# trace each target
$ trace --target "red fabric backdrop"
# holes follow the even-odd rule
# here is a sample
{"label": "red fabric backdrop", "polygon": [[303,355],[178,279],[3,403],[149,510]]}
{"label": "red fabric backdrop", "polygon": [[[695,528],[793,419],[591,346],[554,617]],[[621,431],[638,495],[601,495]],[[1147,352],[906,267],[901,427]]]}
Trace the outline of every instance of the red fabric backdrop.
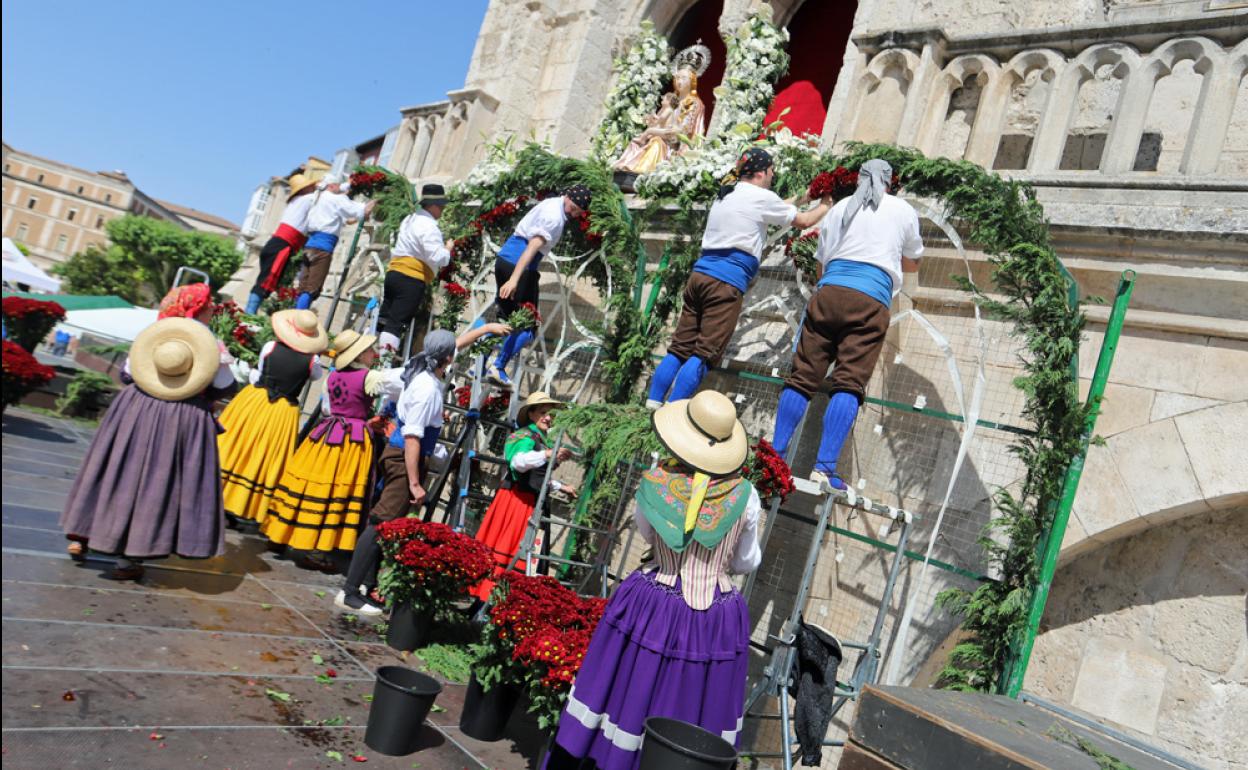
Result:
{"label": "red fabric backdrop", "polygon": [[796,135],[806,133],[820,135],[826,118],[828,104],[840,70],[852,27],[857,4],[852,0],[807,0],[789,23],[791,64],[788,72],[777,85],[775,98],[766,118],[766,125],[774,122],[786,107],[791,110],[781,121]]}

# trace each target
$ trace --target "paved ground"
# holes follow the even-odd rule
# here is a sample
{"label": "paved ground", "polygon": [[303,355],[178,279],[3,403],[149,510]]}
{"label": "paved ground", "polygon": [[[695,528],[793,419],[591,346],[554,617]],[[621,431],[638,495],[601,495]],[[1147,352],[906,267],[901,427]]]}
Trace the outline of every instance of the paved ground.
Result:
{"label": "paved ground", "polygon": [[[88,427],[10,408],[3,418],[3,759],[4,768],[315,768],[353,766],[351,755],[366,756],[368,768],[529,768],[538,737],[521,723],[514,730],[525,750],[511,739],[488,745],[463,736],[457,727],[465,687],[447,682],[436,703],[447,711],[434,713],[422,729],[422,750],[406,758],[388,758],[371,751],[363,742],[374,669],[389,663],[421,667],[419,659],[404,659],[385,645],[372,625],[351,622],[331,605],[339,578],[301,570],[267,552],[261,540],[229,533],[225,556],[205,561],[168,560],[150,563],[142,582],[118,584],[100,577],[108,562],[74,563],[66,557],[57,519],[91,435]],[[332,667],[338,676],[326,685],[316,679]]]}

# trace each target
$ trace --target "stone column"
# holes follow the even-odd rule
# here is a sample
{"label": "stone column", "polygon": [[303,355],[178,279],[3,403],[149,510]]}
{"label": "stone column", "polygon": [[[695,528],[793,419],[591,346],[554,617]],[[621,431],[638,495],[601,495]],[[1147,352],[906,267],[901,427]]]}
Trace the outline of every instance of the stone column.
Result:
{"label": "stone column", "polygon": [[1120,93],[1112,126],[1108,137],[1100,170],[1106,174],[1121,174],[1132,172],[1147,117],[1150,102],[1157,80],[1156,65],[1134,70],[1129,73]]}
{"label": "stone column", "polygon": [[919,138],[919,134],[924,115],[931,100],[936,79],[940,72],[937,47],[931,40],[924,43],[919,59],[919,65],[915,70],[907,91],[905,106],[895,143],[901,146],[913,146]]}
{"label": "stone column", "polygon": [[1091,74],[1081,64],[1069,63],[1064,71],[1060,73],[1037,130],[1028,167],[1030,173],[1041,173],[1056,170],[1064,147],[1067,131],[1075,113],[1080,87]]}
{"label": "stone column", "polygon": [[416,118],[412,117],[405,117],[400,123],[393,151],[390,157],[389,168],[402,174],[407,166],[414,141]]}
{"label": "stone column", "polygon": [[432,139],[431,115],[416,119],[416,127],[412,148],[403,173],[409,178],[418,178],[422,176],[426,160]]}
{"label": "stone column", "polygon": [[1242,69],[1236,71],[1229,56],[1217,62],[1203,75],[1203,83],[1179,171],[1187,175],[1209,175],[1217,172],[1219,160],[1232,118],[1240,80],[1243,75]]}
{"label": "stone column", "polygon": [[1004,71],[998,68],[988,72],[988,82],[982,90],[971,135],[967,145],[965,159],[991,170],[1000,140],[1003,125],[1010,101],[1011,87],[1011,80]]}

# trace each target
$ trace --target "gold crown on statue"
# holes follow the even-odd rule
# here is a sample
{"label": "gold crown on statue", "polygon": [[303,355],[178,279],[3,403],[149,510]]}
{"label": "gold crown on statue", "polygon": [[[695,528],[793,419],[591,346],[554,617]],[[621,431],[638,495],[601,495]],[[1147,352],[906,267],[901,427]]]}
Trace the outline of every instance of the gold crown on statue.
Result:
{"label": "gold crown on statue", "polygon": [[683,68],[688,68],[693,71],[696,76],[700,77],[708,68],[712,58],[710,49],[699,39],[696,44],[688,47],[677,53],[673,60],[673,74]]}

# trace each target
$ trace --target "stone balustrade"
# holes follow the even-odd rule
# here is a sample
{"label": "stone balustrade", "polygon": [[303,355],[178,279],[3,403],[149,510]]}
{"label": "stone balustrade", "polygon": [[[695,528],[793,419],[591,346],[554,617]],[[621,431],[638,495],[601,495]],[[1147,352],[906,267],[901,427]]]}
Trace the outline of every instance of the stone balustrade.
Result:
{"label": "stone balustrade", "polygon": [[855,37],[859,60],[836,138],[914,145],[927,154],[963,158],[987,167],[1042,175],[1057,172],[1099,172],[1106,175],[1155,174],[1184,177],[1223,177],[1242,180],[1248,170],[1248,97],[1244,76],[1248,69],[1248,13],[1143,23],[1087,26],[951,38],[940,29],[914,29]]}
{"label": "stone balustrade", "polygon": [[400,113],[404,116],[389,167],[411,179],[424,180],[461,180],[483,154],[485,139],[494,123],[499,101],[480,89],[462,89],[450,92],[447,100],[403,108]]}

